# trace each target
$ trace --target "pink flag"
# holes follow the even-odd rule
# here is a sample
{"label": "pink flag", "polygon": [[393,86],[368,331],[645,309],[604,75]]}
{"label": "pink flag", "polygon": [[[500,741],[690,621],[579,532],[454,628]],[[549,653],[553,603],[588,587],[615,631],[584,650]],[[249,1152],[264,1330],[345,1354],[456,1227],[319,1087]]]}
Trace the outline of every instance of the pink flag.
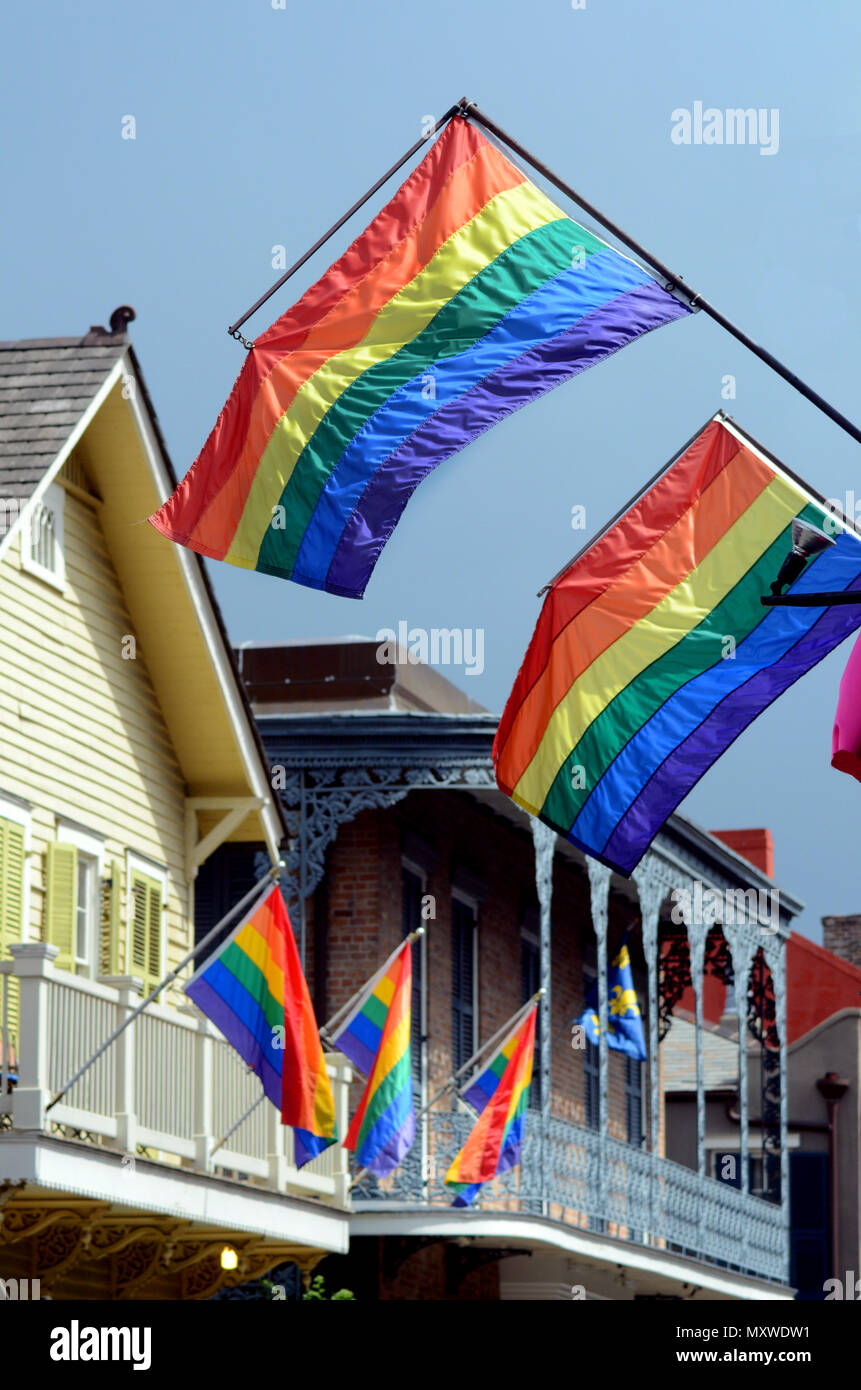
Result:
{"label": "pink flag", "polygon": [[840,685],[832,742],[832,767],[849,774],[861,782],[861,637],[858,638],[849,657]]}

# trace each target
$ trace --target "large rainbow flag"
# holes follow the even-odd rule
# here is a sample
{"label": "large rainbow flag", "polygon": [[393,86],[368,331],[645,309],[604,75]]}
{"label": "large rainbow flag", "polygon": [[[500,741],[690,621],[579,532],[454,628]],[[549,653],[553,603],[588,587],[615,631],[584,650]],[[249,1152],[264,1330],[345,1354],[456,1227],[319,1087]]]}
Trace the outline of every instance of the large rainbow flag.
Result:
{"label": "large rainbow flag", "polygon": [[514,1028],[489,1066],[462,1094],[481,1113],[465,1144],[453,1161],[444,1181],[455,1193],[454,1207],[465,1207],[473,1201],[483,1183],[518,1164],[520,1160],[532,1073],[537,1011],[537,1004]]}
{"label": "large rainbow flag", "polygon": [[[766,707],[861,624],[861,607],[763,607],[761,603],[792,545],[791,522],[796,516],[834,534],[838,528],[827,505],[719,413],[643,495],[553,582],[496,733],[494,756],[498,785],[518,803],[582,849],[627,876],[634,869],[666,819],[720,755]],[[811,560],[789,593],[861,589],[861,540],[844,528],[831,546]]]}
{"label": "large rainbow flag", "polygon": [[256,341],[200,455],[170,499],[149,519],[165,536],[204,555],[348,597],[361,598],[380,553],[416,486],[433,468],[513,411],[650,330],[691,311],[634,263],[569,218],[466,120],[456,116],[385,208],[320,280]]}
{"label": "large rainbow flag", "polygon": [[254,904],[216,953],[205,962],[188,983],[184,991],[215,1024],[252,1070],[260,1077],[267,1096],[280,1111],[282,1122],[294,1128],[294,1161],[299,1168],[337,1140],[333,1096],[307,986],[281,891],[276,884],[260,903]]}
{"label": "large rainbow flag", "polygon": [[[415,1137],[415,1117],[412,1088],[410,1037],[411,1027],[412,956],[408,938],[385,969],[386,973],[371,980],[363,997],[336,1038],[336,1045],[360,1067],[369,1062],[367,1083],[343,1146],[354,1151],[359,1164],[381,1178],[398,1166],[412,1145]],[[369,1034],[356,1031],[356,1020],[369,1020],[373,1029],[378,1030],[375,1054],[367,1050]],[[361,1033],[361,1049],[356,1049],[353,1043]]]}

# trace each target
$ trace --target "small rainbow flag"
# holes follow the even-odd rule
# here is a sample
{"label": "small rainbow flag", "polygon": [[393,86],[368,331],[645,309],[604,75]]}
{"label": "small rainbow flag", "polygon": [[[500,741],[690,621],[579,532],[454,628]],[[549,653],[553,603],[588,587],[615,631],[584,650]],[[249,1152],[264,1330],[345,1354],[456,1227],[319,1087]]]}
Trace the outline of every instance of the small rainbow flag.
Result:
{"label": "small rainbow flag", "polygon": [[466,1207],[473,1201],[483,1183],[517,1165],[520,1161],[532,1073],[537,1011],[537,1004],[515,1026],[491,1064],[462,1094],[481,1113],[464,1146],[454,1160],[444,1182],[456,1193],[454,1207]]}
{"label": "small rainbow flag", "polygon": [[379,1051],[382,1033],[401,972],[401,958],[407,942],[403,942],[390,956],[366,984],[358,1000],[330,1032],[333,1045],[351,1060],[366,1077],[370,1074]]}
{"label": "small rainbow flag", "polygon": [[[665,821],[706,771],[765,708],[861,624],[861,607],[762,607],[792,544],[791,522],[796,517],[832,535],[839,528],[826,504],[719,413],[634,504],[551,584],[536,628],[498,727],[493,753],[498,784],[512,799],[589,854],[623,874],[630,875]],[[789,593],[861,589],[861,542],[855,532],[841,529],[833,544],[810,560]]]}
{"label": "small rainbow flag", "polygon": [[214,956],[210,957],[188,983],[184,992],[212,1020],[251,1069],[261,1078],[265,1093],[281,1113],[282,1122],[294,1128],[294,1161],[299,1168],[337,1140],[333,1096],[308,990],[283,897],[277,884],[239,923]]}
{"label": "small rainbow flag", "polygon": [[[385,973],[374,977],[343,1030],[337,1036],[335,1045],[364,1070],[363,1061],[371,1058],[366,1086],[344,1142],[344,1147],[355,1151],[359,1164],[381,1178],[398,1166],[412,1145],[415,1137],[415,1116],[413,1103],[410,1047],[412,972],[411,944],[408,938],[384,969]],[[376,1055],[369,1053],[369,1042],[377,1036]]]}
{"label": "small rainbow flag", "polygon": [[170,499],[149,519],[166,537],[204,555],[347,597],[360,598],[383,548],[416,486],[435,467],[512,412],[640,336],[691,311],[637,265],[566,216],[466,120],[456,116],[385,208],[323,277],[256,342],[200,455]]}

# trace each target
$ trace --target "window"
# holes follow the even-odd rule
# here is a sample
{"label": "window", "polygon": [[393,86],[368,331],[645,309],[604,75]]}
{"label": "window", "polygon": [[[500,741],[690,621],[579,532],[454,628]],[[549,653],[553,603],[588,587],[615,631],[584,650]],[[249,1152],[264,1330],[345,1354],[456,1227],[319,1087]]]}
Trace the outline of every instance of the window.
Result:
{"label": "window", "polygon": [[627,1133],[628,1142],[636,1147],[642,1147],[644,1135],[643,1112],[643,1063],[633,1058],[625,1056],[625,1086]]}
{"label": "window", "polygon": [[22,567],[61,590],[65,588],[64,532],[65,489],[56,483],[48,487],[42,498],[32,505],[22,527],[21,556]]}
{"label": "window", "polygon": [[58,947],[54,968],[93,977],[100,971],[101,879],[104,845],[102,838],[71,823],[60,821],[57,828],[57,840],[47,846],[45,872],[45,940]]}
{"label": "window", "polygon": [[452,1022],[453,1026],[452,1059],[453,1070],[459,1070],[475,1052],[477,1044],[477,961],[477,925],[475,905],[459,897],[452,898]]}
{"label": "window", "polygon": [[[522,1000],[524,1004],[540,989],[540,947],[538,939],[531,933],[525,930],[521,933],[521,966]],[[536,1026],[534,1050],[533,1077],[529,1097],[529,1109],[541,1109],[541,1089],[540,1085],[541,1063],[541,1013],[539,1008],[536,1018]]]}
{"label": "window", "polygon": [[167,875],[165,870],[133,855],[128,857],[129,910],[129,973],[142,979],[142,995],[148,995],[164,976],[164,931],[163,914],[167,896]]}

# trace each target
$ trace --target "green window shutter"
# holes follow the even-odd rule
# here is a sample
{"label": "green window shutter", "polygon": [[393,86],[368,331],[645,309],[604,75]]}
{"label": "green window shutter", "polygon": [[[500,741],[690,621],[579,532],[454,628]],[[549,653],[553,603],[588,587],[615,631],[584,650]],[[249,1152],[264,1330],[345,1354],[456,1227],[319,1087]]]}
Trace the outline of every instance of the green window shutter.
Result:
{"label": "green window shutter", "polygon": [[[10,959],[9,945],[22,939],[25,859],[24,854],[24,827],[0,818],[0,958]],[[6,976],[6,999],[7,1023],[12,1039],[17,1044],[19,1007],[18,982]],[[2,1029],[2,998],[0,998],[0,1029]]]}
{"label": "green window shutter", "polygon": [[123,973],[124,949],[122,923],[122,866],[120,860],[112,859],[110,877],[102,882],[101,907],[101,941],[100,964],[101,974],[118,975]]}
{"label": "green window shutter", "polygon": [[54,963],[55,968],[73,973],[75,969],[75,941],[77,914],[77,886],[78,852],[75,846],[55,842],[48,844],[46,852],[45,937],[47,942],[58,947],[59,951]]}
{"label": "green window shutter", "polygon": [[143,979],[143,995],[148,994],[161,979],[160,967],[162,934],[162,888],[159,882],[135,871],[132,876],[131,973]]}

